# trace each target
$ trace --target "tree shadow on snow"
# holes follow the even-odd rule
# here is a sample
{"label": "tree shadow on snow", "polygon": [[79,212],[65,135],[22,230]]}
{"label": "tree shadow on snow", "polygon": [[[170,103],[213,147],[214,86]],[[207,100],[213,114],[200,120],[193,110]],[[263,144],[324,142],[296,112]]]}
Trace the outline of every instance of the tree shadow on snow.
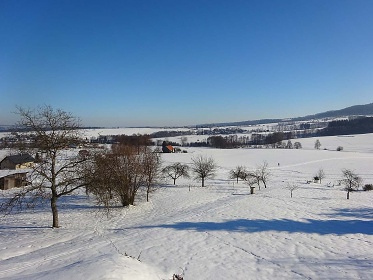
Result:
{"label": "tree shadow on snow", "polygon": [[359,218],[368,219],[372,219],[373,221],[373,208],[366,207],[364,208],[357,208],[353,209],[349,208],[344,208],[338,209],[333,213],[327,214],[327,216],[332,217],[338,216],[343,217]]}
{"label": "tree shadow on snow", "polygon": [[34,226],[30,225],[20,226],[12,226],[4,225],[0,225],[0,231],[3,230],[9,230],[16,229],[27,230],[44,229],[49,229],[52,227],[50,226]]}
{"label": "tree shadow on snow", "polygon": [[272,231],[294,233],[314,233],[323,235],[330,234],[344,235],[345,234],[355,234],[359,233],[364,234],[373,235],[373,225],[371,221],[351,220],[344,221],[342,220],[320,220],[308,219],[304,221],[296,221],[288,219],[270,220],[264,220],[258,219],[254,220],[242,219],[238,219],[221,222],[181,222],[172,224],[168,224],[149,226],[142,226],[137,228],[168,228],[178,230],[191,230],[200,232],[211,231],[225,231],[249,233]]}

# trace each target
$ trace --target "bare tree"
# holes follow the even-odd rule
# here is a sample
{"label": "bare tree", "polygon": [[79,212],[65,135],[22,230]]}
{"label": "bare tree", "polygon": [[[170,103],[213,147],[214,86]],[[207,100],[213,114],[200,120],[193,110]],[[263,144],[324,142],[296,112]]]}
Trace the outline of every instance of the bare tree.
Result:
{"label": "bare tree", "polygon": [[257,170],[251,171],[243,170],[241,177],[238,178],[240,178],[246,182],[250,187],[254,185],[254,184],[258,184],[257,185],[260,191],[261,186],[260,183],[261,182],[260,173],[259,169],[255,169]]}
{"label": "bare tree", "polygon": [[91,193],[94,194],[98,205],[103,205],[108,212],[113,202],[114,194],[114,183],[115,179],[114,176],[113,161],[110,155],[108,150],[99,150],[94,153],[93,159],[90,165],[87,164],[84,170],[85,177],[86,183],[86,192],[87,194]]}
{"label": "bare tree", "polygon": [[297,149],[301,149],[302,148],[302,144],[299,142],[295,142],[294,144],[294,148]]}
{"label": "bare tree", "polygon": [[245,167],[243,166],[236,166],[235,169],[230,170],[229,173],[229,178],[231,179],[235,179],[237,183],[239,179],[245,180],[247,175],[247,172]]}
{"label": "bare tree", "polygon": [[49,199],[53,218],[52,227],[59,228],[58,209],[57,201],[61,197],[69,194],[85,185],[80,168],[87,161],[87,157],[80,157],[74,154],[70,154],[66,152],[66,148],[70,146],[80,144],[82,137],[82,130],[80,130],[80,123],[78,119],[70,114],[59,109],[56,110],[49,106],[44,106],[37,109],[28,109],[17,107],[16,113],[21,117],[18,126],[21,129],[18,135],[28,135],[32,140],[25,143],[19,141],[20,149],[27,150],[31,153],[37,152],[42,154],[42,160],[34,166],[30,175],[30,181],[28,185],[15,192],[11,199],[1,205],[2,210],[10,210],[16,205],[34,206],[45,199]]}
{"label": "bare tree", "polygon": [[314,147],[316,149],[320,149],[321,145],[320,141],[319,140],[318,138],[315,142]]}
{"label": "bare tree", "polygon": [[188,142],[188,138],[186,136],[182,136],[181,139],[181,144],[182,146],[186,146]]}
{"label": "bare tree", "polygon": [[214,176],[217,168],[217,166],[215,162],[211,157],[207,158],[200,155],[194,158],[192,158],[192,171],[195,175],[195,178],[201,180],[202,187],[206,186],[205,185],[205,180]]}
{"label": "bare tree", "polygon": [[259,181],[257,176],[255,176],[255,174],[248,172],[247,171],[245,178],[245,182],[250,188],[254,185],[257,184],[259,188],[260,191],[260,181]]}
{"label": "bare tree", "polygon": [[160,176],[161,159],[160,158],[159,153],[156,153],[152,151],[149,147],[144,147],[143,150],[143,160],[142,162],[143,170],[145,177],[145,184],[147,196],[147,201],[149,201],[149,196],[150,192],[154,190],[154,187],[158,180]]}
{"label": "bare tree", "polygon": [[341,181],[341,182],[345,187],[346,193],[347,191],[347,199],[349,199],[351,191],[358,190],[362,182],[362,178],[356,174],[356,173],[351,170],[347,169],[344,169],[342,170],[343,178]]}
{"label": "bare tree", "polygon": [[259,180],[263,183],[265,188],[267,187],[267,183],[269,179],[271,174],[268,167],[268,164],[265,160],[262,165],[258,166],[258,167],[254,174],[258,179]]}
{"label": "bare tree", "polygon": [[142,150],[134,146],[120,145],[112,145],[112,153],[110,156],[112,160],[112,170],[114,171],[113,178],[113,190],[115,195],[119,197],[122,205],[123,206],[133,205],[138,191],[145,181],[145,176],[143,170],[143,157]]}
{"label": "bare tree", "polygon": [[287,143],[285,147],[287,149],[293,149],[293,145],[290,139],[287,141]]}
{"label": "bare tree", "polygon": [[123,144],[115,144],[110,151],[103,152],[96,155],[92,168],[86,172],[89,184],[88,191],[96,196],[97,203],[106,207],[107,211],[118,200],[123,207],[133,204],[140,188],[145,187],[147,200],[148,202],[150,193],[153,190],[159,178],[161,161],[158,153],[153,152],[149,147]]}
{"label": "bare tree", "polygon": [[323,169],[321,167],[317,172],[315,176],[316,177],[320,178],[319,179],[320,185],[322,180],[323,179],[325,178],[325,173]]}
{"label": "bare tree", "polygon": [[177,178],[184,177],[189,178],[189,169],[188,165],[178,162],[167,166],[162,169],[162,173],[166,176],[171,178],[172,180],[173,178],[173,183],[175,186]]}
{"label": "bare tree", "polygon": [[290,196],[292,199],[293,195],[293,191],[299,188],[299,185],[295,184],[293,184],[287,183],[287,185],[286,189],[290,190]]}

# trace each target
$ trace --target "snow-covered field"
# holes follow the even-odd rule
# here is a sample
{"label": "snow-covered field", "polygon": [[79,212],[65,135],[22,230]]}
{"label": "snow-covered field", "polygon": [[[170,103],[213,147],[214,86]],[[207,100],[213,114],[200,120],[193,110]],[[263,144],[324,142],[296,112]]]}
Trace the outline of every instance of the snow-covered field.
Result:
{"label": "snow-covered field", "polygon": [[[51,230],[51,215],[47,203],[45,207],[0,217],[0,279],[172,279],[172,274],[183,274],[186,279],[373,279],[373,192],[353,192],[347,201],[346,194],[338,184],[342,168],[352,169],[364,179],[364,183],[373,183],[373,134],[345,137],[320,137],[321,150],[313,150],[315,139],[299,139],[304,149],[298,150],[251,149],[224,150],[188,148],[187,154],[163,154],[162,158],[165,164],[172,162],[190,163],[192,157],[199,155],[212,156],[220,166],[215,178],[207,181],[207,187],[201,188],[199,182],[188,179],[178,179],[174,187],[169,180],[152,195],[148,204],[141,196],[134,207],[118,208],[108,217],[96,207],[92,198],[87,198],[81,193],[62,198],[60,202],[60,228]],[[253,168],[267,161],[272,175],[267,188],[256,189],[255,194],[251,195],[248,186],[241,182],[237,184],[227,179],[229,170],[239,165]],[[324,169],[326,177],[321,184],[315,183],[306,184],[320,168]],[[299,184],[300,188],[294,191],[292,199],[286,187],[288,182]],[[344,146],[343,152],[334,151],[337,146]]]}

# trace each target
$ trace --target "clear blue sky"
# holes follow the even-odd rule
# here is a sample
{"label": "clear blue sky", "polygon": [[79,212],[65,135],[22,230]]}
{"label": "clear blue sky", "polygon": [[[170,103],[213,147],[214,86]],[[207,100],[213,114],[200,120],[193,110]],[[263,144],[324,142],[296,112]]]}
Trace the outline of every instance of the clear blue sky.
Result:
{"label": "clear blue sky", "polygon": [[0,0],[0,124],[13,124],[18,117],[13,113],[16,105],[31,108],[46,104],[72,113],[81,119],[84,125],[111,126],[162,126],[250,120],[254,119],[294,117],[373,102],[373,0],[274,0],[270,1],[230,0],[124,0],[118,1]]}

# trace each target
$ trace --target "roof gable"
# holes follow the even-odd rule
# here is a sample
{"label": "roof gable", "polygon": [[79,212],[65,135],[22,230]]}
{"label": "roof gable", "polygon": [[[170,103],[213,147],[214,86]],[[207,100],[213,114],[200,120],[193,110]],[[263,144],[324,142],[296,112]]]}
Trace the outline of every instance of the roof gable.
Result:
{"label": "roof gable", "polygon": [[23,154],[13,155],[5,157],[2,161],[6,160],[6,159],[15,164],[20,164],[28,162],[34,162],[35,160],[32,156],[27,153],[25,153]]}

